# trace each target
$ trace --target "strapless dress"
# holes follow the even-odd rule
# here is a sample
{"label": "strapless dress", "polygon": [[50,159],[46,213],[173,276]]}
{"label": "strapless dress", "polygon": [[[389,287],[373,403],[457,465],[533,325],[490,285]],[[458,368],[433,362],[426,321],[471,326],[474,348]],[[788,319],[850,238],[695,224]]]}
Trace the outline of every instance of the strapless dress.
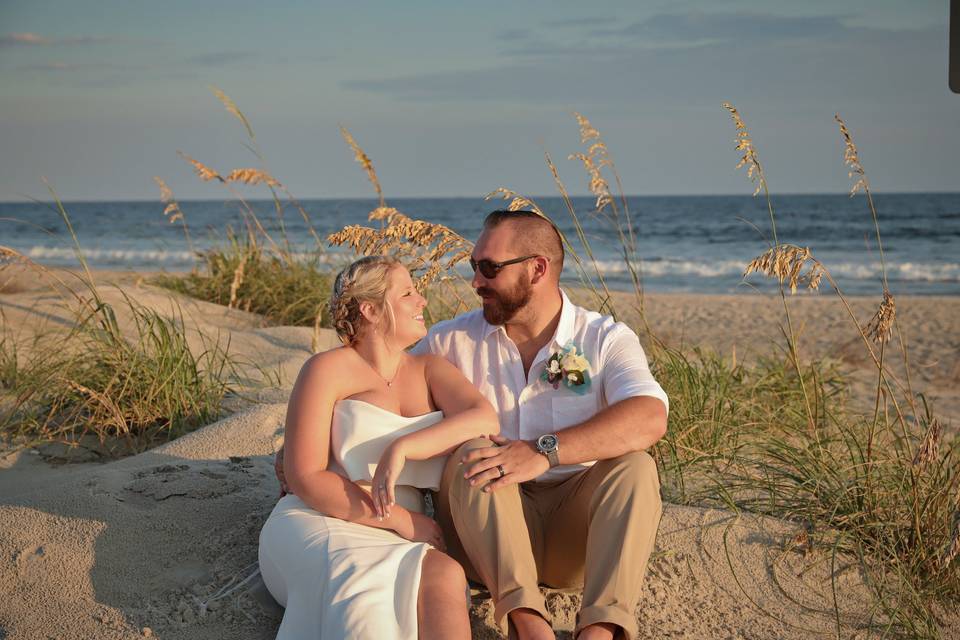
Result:
{"label": "strapless dress", "polygon": [[[259,549],[260,570],[268,590],[285,609],[277,640],[339,640],[347,638],[378,640],[418,638],[417,605],[422,561],[431,545],[411,542],[388,530],[375,528],[322,515],[295,496],[287,495],[278,502],[261,530]],[[382,452],[395,438],[439,422],[444,415],[439,411],[408,418],[362,401],[346,399],[335,404],[331,428],[332,470],[361,485],[369,485]],[[422,489],[438,489],[446,458],[438,457],[423,461],[407,461],[397,481],[396,502],[411,510],[423,512]]]}

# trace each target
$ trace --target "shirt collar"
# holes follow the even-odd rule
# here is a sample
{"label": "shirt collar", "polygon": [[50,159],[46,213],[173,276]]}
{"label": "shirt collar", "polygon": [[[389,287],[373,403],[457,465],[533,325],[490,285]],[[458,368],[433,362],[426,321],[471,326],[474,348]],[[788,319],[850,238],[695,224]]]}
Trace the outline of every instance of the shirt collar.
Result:
{"label": "shirt collar", "polygon": [[[551,344],[558,348],[562,348],[573,338],[575,319],[575,308],[565,293],[561,288],[561,311],[558,325]],[[488,323],[481,313],[481,318],[483,318],[483,340],[485,340],[491,335],[502,329],[503,325],[496,325]]]}

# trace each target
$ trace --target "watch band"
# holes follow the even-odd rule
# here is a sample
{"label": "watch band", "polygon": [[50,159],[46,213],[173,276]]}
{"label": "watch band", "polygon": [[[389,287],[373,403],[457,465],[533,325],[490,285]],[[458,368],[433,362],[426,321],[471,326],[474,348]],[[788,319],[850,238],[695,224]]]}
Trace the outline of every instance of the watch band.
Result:
{"label": "watch band", "polygon": [[555,467],[559,465],[558,448],[548,451],[544,452],[548,459],[551,468]]}

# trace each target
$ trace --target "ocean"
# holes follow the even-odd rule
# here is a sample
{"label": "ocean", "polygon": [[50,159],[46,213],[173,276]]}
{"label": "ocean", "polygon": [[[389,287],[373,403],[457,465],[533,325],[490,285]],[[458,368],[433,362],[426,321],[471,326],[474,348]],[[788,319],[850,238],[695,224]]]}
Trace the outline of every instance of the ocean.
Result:
{"label": "ocean", "polygon": [[[627,198],[636,232],[637,257],[645,290],[658,292],[739,293],[771,289],[769,280],[753,275],[743,280],[744,265],[767,249],[771,235],[766,200],[748,196],[639,196]],[[960,295],[960,193],[875,194],[890,287],[894,294]],[[881,292],[881,267],[872,218],[864,196],[830,195],[773,195],[779,241],[805,246],[830,269],[844,293],[873,295]],[[92,268],[141,270],[188,271],[197,264],[179,224],[170,224],[164,216],[162,202],[65,202],[65,207]],[[0,203],[0,242],[47,266],[69,266],[77,264],[67,228],[56,209],[48,203]],[[406,215],[449,226],[469,239],[477,238],[485,214],[506,203],[475,198],[406,198],[387,201]],[[608,220],[591,214],[593,198],[573,198],[598,265],[611,289],[632,289],[631,280],[615,230]],[[181,205],[196,249],[201,250],[226,242],[226,227],[242,228],[242,215],[236,201],[181,201]],[[301,202],[322,238],[348,224],[366,224],[374,200],[316,199]],[[298,212],[289,207],[283,212],[287,235],[295,251],[315,255],[315,244]],[[572,240],[577,240],[570,217],[560,198],[547,197],[536,200]],[[279,224],[272,201],[253,201],[252,205],[270,234],[279,235]],[[346,259],[341,250],[326,250],[321,259],[336,265]],[[570,259],[564,277],[569,283],[578,280]]]}

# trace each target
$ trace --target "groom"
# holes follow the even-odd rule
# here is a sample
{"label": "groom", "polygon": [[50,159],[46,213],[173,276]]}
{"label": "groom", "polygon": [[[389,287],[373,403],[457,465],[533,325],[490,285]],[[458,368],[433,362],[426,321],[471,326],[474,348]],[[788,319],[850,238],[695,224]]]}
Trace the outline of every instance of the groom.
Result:
{"label": "groom", "polygon": [[564,257],[561,237],[551,222],[531,211],[494,211],[487,218],[470,260],[474,273],[472,284],[482,301],[482,309],[436,324],[414,350],[445,356],[471,380],[499,412],[502,435],[466,442],[449,459],[440,490],[438,512],[452,555],[465,564],[468,576],[485,583],[494,601],[496,622],[521,638],[554,638],[539,585],[584,588],[575,634],[580,639],[638,637],[635,614],[647,561],[652,551],[662,510],[655,461],[645,451],[665,435],[668,398],[651,374],[637,335],[623,324],[572,304],[558,285]]}

